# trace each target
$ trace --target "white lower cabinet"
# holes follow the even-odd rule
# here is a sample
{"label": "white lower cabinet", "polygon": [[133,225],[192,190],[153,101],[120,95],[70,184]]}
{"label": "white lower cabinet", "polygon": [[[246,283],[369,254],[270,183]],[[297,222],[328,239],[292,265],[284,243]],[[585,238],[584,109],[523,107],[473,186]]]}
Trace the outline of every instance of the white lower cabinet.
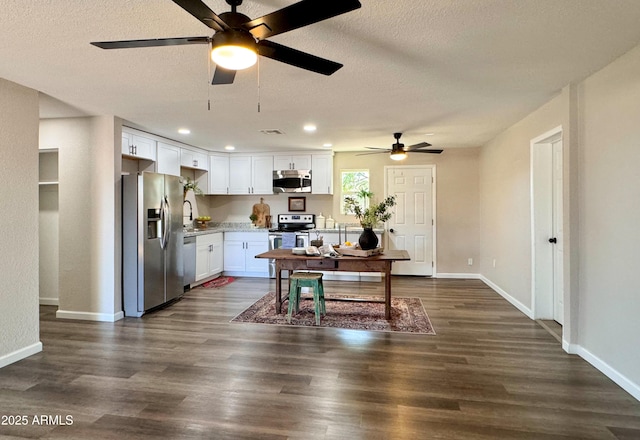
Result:
{"label": "white lower cabinet", "polygon": [[196,236],[196,282],[214,275],[222,273],[223,269],[224,254],[223,243],[223,232],[200,235]]}
{"label": "white lower cabinet", "polygon": [[267,277],[269,276],[267,259],[256,259],[255,256],[268,250],[268,234],[265,230],[255,232],[226,232],[224,235],[224,271],[226,275],[238,276]]}

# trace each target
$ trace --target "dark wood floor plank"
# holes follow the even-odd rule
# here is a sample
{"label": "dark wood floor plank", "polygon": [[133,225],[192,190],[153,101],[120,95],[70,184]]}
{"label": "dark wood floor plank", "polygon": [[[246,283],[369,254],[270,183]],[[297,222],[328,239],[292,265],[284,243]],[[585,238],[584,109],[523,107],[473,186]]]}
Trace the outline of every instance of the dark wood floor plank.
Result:
{"label": "dark wood floor plank", "polygon": [[[40,307],[42,352],[0,370],[0,405],[5,415],[73,415],[73,426],[0,426],[0,438],[95,439],[324,439],[428,439],[624,440],[640,438],[640,403],[582,359],[564,352],[556,338],[538,323],[527,318],[479,280],[440,280],[415,277],[392,277],[394,296],[420,297],[436,331],[436,336],[305,327],[297,328],[228,322],[274,286],[273,280],[241,278],[219,289],[194,289],[173,305],[140,318],[127,318],[115,323],[104,323],[55,319],[55,306]],[[367,295],[381,295],[381,283],[343,283],[327,281],[327,292],[348,290]]]}

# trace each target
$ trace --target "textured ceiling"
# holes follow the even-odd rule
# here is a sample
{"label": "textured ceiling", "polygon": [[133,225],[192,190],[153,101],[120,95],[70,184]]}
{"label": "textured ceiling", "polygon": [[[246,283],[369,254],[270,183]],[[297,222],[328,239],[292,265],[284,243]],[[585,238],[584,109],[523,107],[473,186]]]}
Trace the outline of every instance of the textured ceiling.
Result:
{"label": "textured ceiling", "polygon": [[[273,41],[345,64],[341,70],[327,77],[263,58],[257,66],[238,73],[233,85],[209,86],[210,71],[206,45],[113,50],[105,51],[89,45],[90,41],[197,36],[208,36],[213,32],[170,0],[0,0],[0,77],[31,87],[72,106],[69,114],[104,114],[120,116],[129,125],[217,152],[230,143],[240,151],[320,149],[324,143],[332,143],[335,151],[359,150],[366,146],[389,147],[393,141],[392,132],[403,131],[405,144],[427,141],[440,148],[479,146],[553,97],[568,83],[582,79],[629,50],[640,41],[640,0],[361,0],[362,8],[329,20],[273,37]],[[238,11],[255,18],[294,3],[290,0],[245,0]],[[42,117],[68,114],[56,101],[48,99],[42,105]],[[224,0],[203,0],[218,15],[230,9]],[[302,126],[310,121],[319,127],[315,134],[303,133]],[[261,129],[280,129],[285,135],[264,135]],[[192,130],[188,137],[176,133],[181,126]]]}

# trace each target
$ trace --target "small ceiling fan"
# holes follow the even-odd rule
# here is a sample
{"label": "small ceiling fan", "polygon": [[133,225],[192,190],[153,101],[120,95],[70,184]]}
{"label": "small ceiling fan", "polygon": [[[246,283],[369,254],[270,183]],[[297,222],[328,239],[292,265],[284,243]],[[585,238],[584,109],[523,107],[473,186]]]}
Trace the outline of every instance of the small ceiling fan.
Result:
{"label": "small ceiling fan", "polygon": [[401,133],[394,133],[393,135],[396,140],[391,149],[371,147],[367,147],[365,148],[381,151],[357,154],[359,155],[380,154],[378,153],[390,152],[390,158],[393,160],[401,160],[406,158],[408,152],[415,153],[422,153],[439,154],[444,151],[441,149],[435,149],[425,150],[422,148],[430,147],[431,144],[424,142],[408,146],[406,146],[400,142]]}
{"label": "small ceiling fan", "polygon": [[235,10],[241,5],[243,0],[225,0],[231,7],[231,11],[218,15],[200,0],[171,0],[204,24],[216,32],[211,36],[113,41],[103,42],[91,42],[92,45],[105,49],[111,49],[200,44],[211,44],[211,59],[217,64],[211,84],[232,84],[237,70],[242,70],[255,64],[258,55],[301,68],[329,76],[342,67],[342,64],[266,40],[270,37],[334,17],[361,7],[359,0],[303,0],[253,20]]}

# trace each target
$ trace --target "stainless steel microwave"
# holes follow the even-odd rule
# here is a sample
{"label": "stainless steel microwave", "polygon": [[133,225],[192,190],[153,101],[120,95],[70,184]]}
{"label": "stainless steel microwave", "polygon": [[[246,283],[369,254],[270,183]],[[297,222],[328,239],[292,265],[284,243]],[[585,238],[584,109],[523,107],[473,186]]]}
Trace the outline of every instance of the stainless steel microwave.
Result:
{"label": "stainless steel microwave", "polygon": [[273,171],[273,193],[311,193],[311,170],[279,170],[277,171]]}

